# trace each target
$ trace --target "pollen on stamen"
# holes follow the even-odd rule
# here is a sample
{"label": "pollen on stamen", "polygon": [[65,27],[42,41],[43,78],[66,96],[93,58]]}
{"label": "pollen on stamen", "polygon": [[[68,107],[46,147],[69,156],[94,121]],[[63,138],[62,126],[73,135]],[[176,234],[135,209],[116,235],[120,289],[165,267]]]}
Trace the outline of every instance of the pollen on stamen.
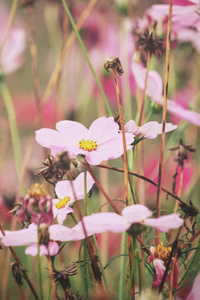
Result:
{"label": "pollen on stamen", "polygon": [[81,139],[83,140],[79,141],[79,147],[82,149],[90,152],[96,150],[97,148],[97,141],[91,140],[88,139],[88,140]]}
{"label": "pollen on stamen", "polygon": [[55,207],[59,209],[63,208],[69,203],[70,199],[70,197],[68,196],[66,197],[65,197],[62,199],[59,198],[59,203],[58,201],[55,205]]}
{"label": "pollen on stamen", "polygon": [[172,248],[170,246],[166,247],[163,246],[163,243],[159,244],[158,246],[154,247],[154,257],[162,260],[165,261],[169,259]]}

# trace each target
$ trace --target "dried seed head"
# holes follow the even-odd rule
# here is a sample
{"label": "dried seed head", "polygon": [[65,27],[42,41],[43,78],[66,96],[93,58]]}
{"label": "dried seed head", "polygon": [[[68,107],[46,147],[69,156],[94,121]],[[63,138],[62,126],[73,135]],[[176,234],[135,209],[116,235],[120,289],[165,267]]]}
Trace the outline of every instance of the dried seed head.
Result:
{"label": "dried seed head", "polygon": [[[43,162],[44,167],[38,168],[34,173],[34,175],[38,175],[41,176],[47,181],[53,184],[63,179],[64,176],[66,176],[68,180],[74,180],[80,173],[84,171],[84,165],[78,157],[72,158],[74,159],[69,159],[67,152],[61,152],[55,159],[52,155],[48,155],[47,159]],[[53,182],[50,182],[50,180],[53,180]]]}
{"label": "dried seed head", "polygon": [[168,150],[174,151],[178,150],[178,158],[174,160],[177,161],[179,166],[183,167],[184,163],[185,162],[183,161],[188,159],[188,151],[190,152],[194,152],[197,150],[191,145],[187,145],[183,144],[182,138],[181,140],[180,138],[180,142],[178,146],[170,149]]}
{"label": "dried seed head", "polygon": [[122,65],[119,59],[120,58],[114,57],[110,58],[108,58],[105,63],[104,66],[105,69],[108,73],[109,71],[109,69],[116,69],[116,70],[118,74],[119,75],[121,76],[124,72]]}
{"label": "dried seed head", "polygon": [[146,52],[150,52],[151,56],[153,54],[158,57],[160,57],[162,54],[164,49],[163,48],[163,39],[156,37],[153,32],[150,33],[148,29],[140,29],[136,27],[132,31],[136,46],[137,49]]}
{"label": "dried seed head", "polygon": [[71,285],[70,286],[69,276],[73,276],[77,274],[78,269],[78,263],[80,262],[75,262],[70,264],[65,268],[63,268],[63,269],[59,271],[55,269],[53,269],[53,274],[54,280],[56,284],[60,284],[64,290],[69,289],[70,289]]}

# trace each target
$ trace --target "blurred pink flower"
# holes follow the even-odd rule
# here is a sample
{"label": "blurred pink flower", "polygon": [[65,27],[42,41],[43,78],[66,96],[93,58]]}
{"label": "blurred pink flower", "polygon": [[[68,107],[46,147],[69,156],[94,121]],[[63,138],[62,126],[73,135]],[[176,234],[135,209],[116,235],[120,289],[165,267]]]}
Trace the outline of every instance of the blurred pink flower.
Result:
{"label": "blurred pink flower", "polygon": [[[161,244],[155,247],[150,247],[150,251],[151,253],[148,259],[148,263],[150,264],[153,260],[153,262],[156,272],[156,279],[153,283],[153,286],[158,288],[160,285],[162,281],[162,279],[166,269],[165,265],[168,260],[170,256],[171,251],[171,247],[164,247],[162,243]],[[176,260],[175,264],[173,280],[173,287],[177,289],[178,287],[178,269],[179,271],[178,265],[178,261]],[[167,275],[165,281],[168,282],[170,281],[170,275],[172,273],[170,273],[168,274]],[[174,260],[174,258],[172,258],[171,263],[172,264]]]}
{"label": "blurred pink flower", "polygon": [[[144,138],[153,139],[157,137],[158,135],[162,133],[162,124],[157,123],[159,122],[153,121],[149,122],[143,125],[138,127],[134,121],[135,120],[129,120],[125,125],[125,132],[127,132],[131,133],[136,136],[139,135],[139,136]],[[173,125],[170,123],[166,123],[165,133],[176,129],[177,127],[177,125]]]}
{"label": "blurred pink flower", "polygon": [[[123,151],[122,135],[119,131],[119,127],[112,117],[106,118],[107,117],[102,117],[95,120],[91,125],[89,129],[77,122],[73,121],[61,121],[56,124],[56,127],[58,131],[50,129],[44,128],[36,131],[36,141],[44,147],[50,148],[53,156],[62,151],[68,151],[70,156],[75,156],[79,154],[83,154],[88,163],[92,165],[96,165],[100,164],[103,160],[114,159],[122,155]],[[126,134],[127,150],[132,148],[131,143],[133,142],[133,138],[132,134]]]}
{"label": "blurred pink flower", "polygon": [[187,300],[196,300],[200,299],[200,272],[196,277],[194,282],[192,288],[191,292],[189,293],[186,299]]}
{"label": "blurred pink flower", "polygon": [[[159,74],[155,71],[149,71],[148,76],[146,92],[150,99],[158,104],[158,105],[163,106],[162,84],[162,80]],[[200,114],[196,112],[189,110],[185,109],[181,106],[175,102],[170,100],[167,100],[167,110],[171,113],[178,117],[183,119],[197,126],[200,126]],[[144,89],[145,78],[146,74],[146,68],[145,68],[137,63],[133,62],[132,65],[132,69],[137,85],[142,89]]]}
{"label": "blurred pink flower", "polygon": [[[23,58],[22,54],[25,48],[25,44],[26,44],[25,40],[26,38],[24,29],[20,28],[15,25],[11,28],[11,29],[8,37],[2,51],[0,59],[0,70],[5,74],[9,74],[13,72],[21,66],[23,62]],[[1,5],[0,10],[0,20],[1,18],[0,24],[1,28],[0,33],[0,46],[3,41],[7,30],[9,15],[5,8]]]}
{"label": "blurred pink flower", "polygon": [[[70,182],[71,181],[67,180],[60,181],[56,184],[55,188],[55,192],[58,198],[59,199],[54,199],[52,200],[53,204],[53,211],[54,219],[57,215],[58,224],[62,224],[68,213],[73,212],[73,209],[68,206],[73,203],[75,201],[74,194],[74,192],[77,200],[85,198],[84,197],[84,173],[80,173],[74,181]],[[94,183],[94,181],[89,173],[87,173],[87,193],[89,192],[92,187]],[[73,184],[73,190],[72,187],[71,182]]]}

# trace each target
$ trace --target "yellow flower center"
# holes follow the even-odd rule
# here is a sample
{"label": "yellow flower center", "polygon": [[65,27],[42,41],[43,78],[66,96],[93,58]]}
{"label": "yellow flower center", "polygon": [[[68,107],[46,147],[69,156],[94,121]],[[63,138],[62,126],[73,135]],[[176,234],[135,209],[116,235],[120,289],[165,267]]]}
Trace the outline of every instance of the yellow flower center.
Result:
{"label": "yellow flower center", "polygon": [[163,246],[163,243],[159,244],[158,246],[154,247],[154,257],[162,260],[165,261],[169,259],[172,248],[170,246],[166,247]]}
{"label": "yellow flower center", "polygon": [[93,151],[97,149],[97,141],[91,140],[87,140],[81,139],[83,140],[79,141],[79,146],[81,149],[91,152],[89,151]]}
{"label": "yellow flower center", "polygon": [[44,189],[43,185],[42,185],[38,183],[34,183],[36,184],[32,184],[30,188],[27,190],[27,194],[31,197],[37,200],[41,199],[39,198],[42,197],[46,197],[48,195],[46,190]]}
{"label": "yellow flower center", "polygon": [[66,197],[65,197],[62,199],[59,198],[59,203],[58,201],[55,205],[56,208],[61,209],[65,207],[69,202],[70,201],[70,197],[68,196]]}

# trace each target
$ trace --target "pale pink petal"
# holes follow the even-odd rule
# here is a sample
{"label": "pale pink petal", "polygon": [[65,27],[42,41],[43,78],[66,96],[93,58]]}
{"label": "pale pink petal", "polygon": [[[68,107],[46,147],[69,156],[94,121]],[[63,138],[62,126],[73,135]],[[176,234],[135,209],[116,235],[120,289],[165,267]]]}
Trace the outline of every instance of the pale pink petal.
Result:
{"label": "pale pink petal", "polygon": [[[59,249],[59,247],[57,243],[55,242],[51,242],[51,240],[48,244],[48,248],[50,249],[47,249],[47,246],[43,245],[40,245],[40,257],[44,255],[47,255],[54,256],[58,253]],[[35,256],[38,254],[38,245],[36,244],[32,244],[32,245],[26,248],[25,253],[30,255]]]}
{"label": "pale pink petal", "polygon": [[193,284],[191,292],[189,293],[186,299],[187,300],[199,300],[200,298],[200,272],[195,279],[194,283]]}
{"label": "pale pink petal", "polygon": [[183,224],[183,220],[180,218],[178,213],[174,214],[172,214],[164,216],[158,217],[160,218],[150,218],[145,220],[144,223],[145,225],[150,226],[157,229],[158,230],[162,232],[167,232],[169,228],[170,229],[175,229],[181,227]]}
{"label": "pale pink petal", "polygon": [[[31,245],[25,249],[25,253],[28,255],[36,256],[38,252],[38,248],[37,244],[33,244]],[[43,246],[41,250],[41,245],[40,247],[40,255],[41,257],[44,253],[44,248]]]}
{"label": "pale pink petal", "polygon": [[[175,102],[170,100],[167,100],[167,110],[170,112],[174,115],[179,117],[184,120],[188,121],[188,122],[197,126],[200,126],[200,114],[196,112],[189,110],[185,109],[181,106]],[[154,101],[160,105],[163,106],[163,100],[152,99]]]}
{"label": "pale pink petal", "polygon": [[[58,198],[62,199],[65,197],[69,196],[70,198],[70,203],[71,203],[75,201],[74,197],[74,193],[75,192],[76,198],[79,199],[83,199],[84,197],[84,173],[80,173],[75,180],[71,182],[68,180],[64,180],[57,182],[56,186],[55,187],[55,191]],[[87,171],[87,179],[86,177],[87,183],[87,193],[89,192],[92,187],[94,183],[94,181],[89,173]],[[55,201],[56,200],[53,200],[53,204]],[[73,188],[74,190],[74,192],[73,193]],[[72,186],[73,183],[73,187]]]}
{"label": "pale pink petal", "polygon": [[98,144],[102,143],[108,140],[110,140],[111,137],[117,135],[119,130],[119,125],[115,122],[113,117],[105,118],[107,117],[101,117],[97,119],[91,124],[91,125],[89,129],[89,139],[93,139],[93,140],[98,142]]}
{"label": "pale pink petal", "polygon": [[155,287],[159,287],[161,283],[165,270],[164,261],[163,261],[159,259],[155,259],[154,262],[153,261],[156,271],[156,275],[157,277],[156,281],[153,282],[153,286]]}
{"label": "pale pink petal", "polygon": [[[162,80],[159,74],[155,71],[150,71],[148,72],[148,76],[146,92],[148,96],[154,99],[160,99],[162,95]],[[133,62],[132,65],[132,71],[136,81],[137,84],[143,91],[145,84],[146,70],[147,69],[137,63]]]}
{"label": "pale pink petal", "polygon": [[[111,213],[107,212],[109,213],[98,213],[83,217],[83,219],[87,234],[90,235],[98,233],[102,233],[107,231],[116,232],[122,232],[127,230],[130,226],[123,218],[119,215],[115,213]],[[83,231],[82,224],[80,221],[77,226],[74,227],[74,230]]]}
{"label": "pale pink petal", "polygon": [[49,148],[52,150],[54,156],[58,153],[63,151],[67,151],[68,141],[61,133],[55,130],[50,129],[46,128],[42,128],[44,129],[37,130],[36,133],[36,140],[40,145],[44,147]]}
{"label": "pale pink petal", "polygon": [[52,225],[49,227],[50,239],[54,241],[71,241],[76,240],[76,234],[77,232],[72,228],[68,228],[68,227],[57,224],[53,225]]}
{"label": "pale pink petal", "polygon": [[137,134],[138,130],[138,126],[136,124],[134,120],[131,120],[127,122],[124,127],[125,131],[125,132],[135,134]]}
{"label": "pale pink petal", "polygon": [[[145,124],[139,128],[141,134],[146,138],[152,139],[157,137],[157,135],[162,133],[162,124],[158,124],[160,123],[153,121]],[[165,130],[165,132],[168,132],[176,129],[177,127],[177,125],[173,125],[170,123],[166,123]]]}
{"label": "pale pink petal", "polygon": [[66,215],[70,213],[74,212],[74,210],[68,206],[69,207],[61,208],[63,209],[58,209],[57,216],[57,220],[60,225],[61,225],[66,218]]}
{"label": "pale pink petal", "polygon": [[57,255],[58,251],[59,251],[59,247],[57,243],[56,242],[52,242],[50,241],[48,245],[49,254],[50,256],[54,256]]}
{"label": "pale pink petal", "polygon": [[88,129],[83,125],[80,123],[75,121],[66,120],[62,121],[61,121],[56,124],[56,128],[66,139],[68,144],[69,142],[71,146],[78,145],[78,142],[83,139],[87,140],[89,137],[88,133]]}
{"label": "pale pink petal", "polygon": [[19,246],[28,245],[33,243],[37,243],[37,230],[33,230],[29,228],[25,228],[25,229],[18,230],[16,231],[12,231],[6,232],[6,234],[2,239],[2,243],[6,246]]}
{"label": "pale pink petal", "polygon": [[123,217],[126,221],[127,222],[131,224],[133,223],[137,223],[144,222],[144,220],[152,215],[152,211],[147,208],[146,206],[138,204],[134,204],[136,205],[131,205],[123,209],[122,214]]}

